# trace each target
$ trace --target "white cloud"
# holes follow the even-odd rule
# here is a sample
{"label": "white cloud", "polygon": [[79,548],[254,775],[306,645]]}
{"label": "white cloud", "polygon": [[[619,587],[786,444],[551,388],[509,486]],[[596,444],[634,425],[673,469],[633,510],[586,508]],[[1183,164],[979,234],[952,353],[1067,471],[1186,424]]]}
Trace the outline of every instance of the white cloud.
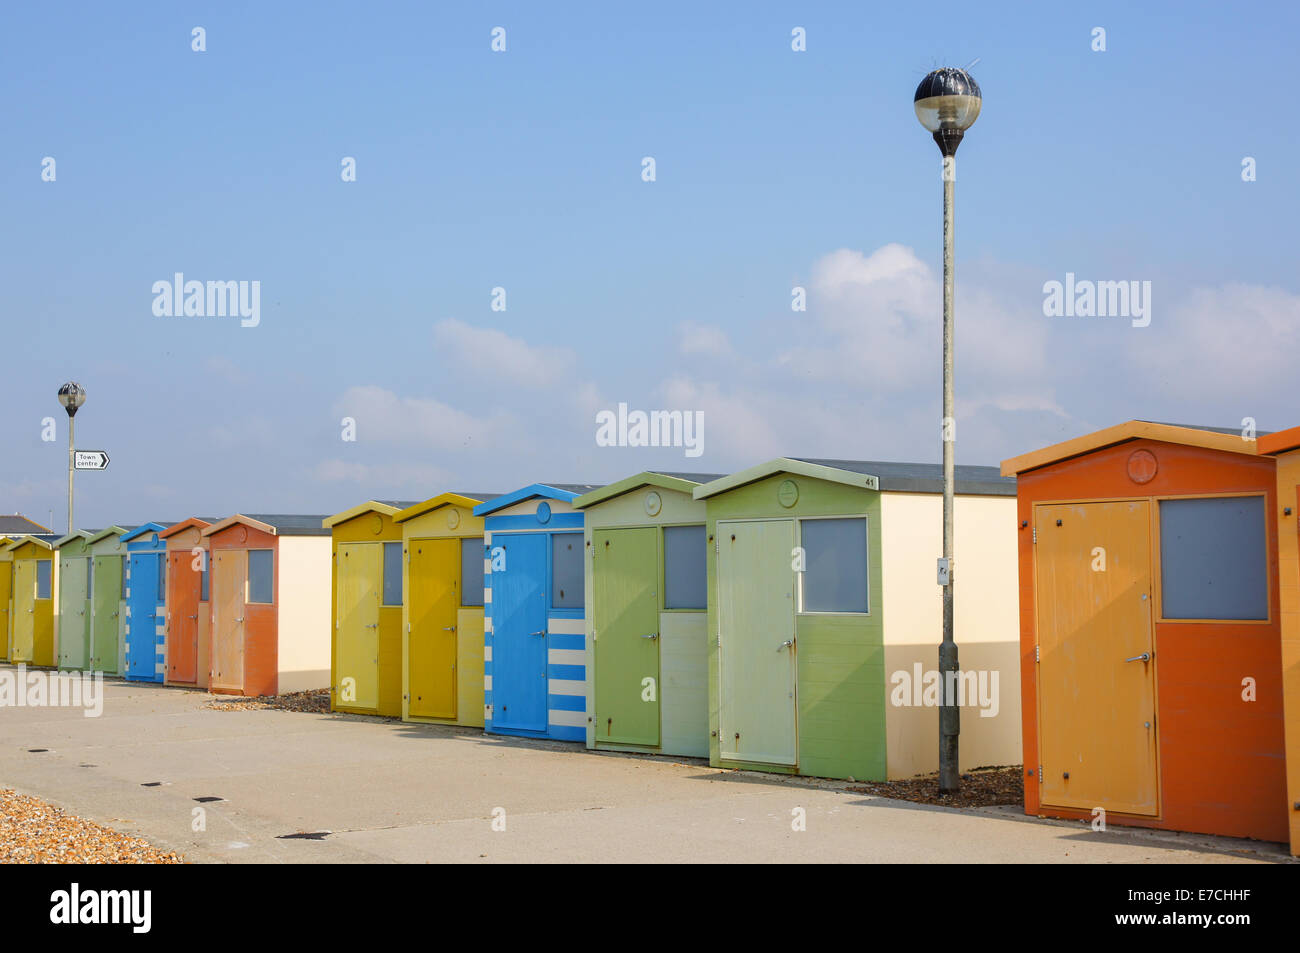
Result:
{"label": "white cloud", "polygon": [[731,353],[732,349],[729,337],[723,329],[714,325],[686,321],[680,323],[677,328],[679,350],[682,354],[712,356],[724,356]]}
{"label": "white cloud", "polygon": [[334,411],[338,418],[351,417],[356,420],[358,444],[374,441],[386,444],[415,445],[438,450],[451,450],[491,446],[511,428],[511,421],[503,415],[477,416],[430,398],[403,397],[376,384],[349,387],[334,404]]}
{"label": "white cloud", "polygon": [[573,373],[577,362],[575,353],[567,348],[530,344],[496,329],[475,327],[454,318],[438,322],[434,329],[435,342],[451,362],[511,385],[540,389],[563,386]]}

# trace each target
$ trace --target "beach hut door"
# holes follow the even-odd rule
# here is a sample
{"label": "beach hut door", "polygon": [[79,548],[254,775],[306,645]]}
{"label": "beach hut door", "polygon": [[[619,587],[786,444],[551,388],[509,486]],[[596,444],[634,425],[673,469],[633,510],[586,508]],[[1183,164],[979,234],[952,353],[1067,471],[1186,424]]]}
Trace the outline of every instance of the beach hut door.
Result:
{"label": "beach hut door", "polygon": [[96,557],[94,571],[91,649],[90,667],[97,671],[116,671],[118,646],[120,603],[123,563],[121,556]]}
{"label": "beach hut door", "polygon": [[129,592],[129,606],[127,674],[140,678],[152,678],[156,672],[157,634],[157,608],[159,600],[157,553],[130,555]]}
{"label": "beach hut door", "polygon": [[719,606],[720,712],[720,755],[725,760],[790,765],[796,764],[796,683],[793,549],[796,544],[793,520],[765,520],[716,523]]}
{"label": "beach hut door", "polygon": [[348,707],[374,709],[378,707],[379,601],[378,585],[381,578],[382,546],[375,543],[340,544],[337,557],[338,601],[337,607],[335,696],[338,703]]}
{"label": "beach hut door", "polygon": [[14,560],[13,638],[11,660],[16,663],[22,661],[30,662],[34,654],[36,593],[36,564],[34,560]]}
{"label": "beach hut door", "polygon": [[457,636],[460,566],[460,540],[456,538],[414,540],[409,545],[411,550],[409,572],[410,585],[409,684],[409,714],[419,717],[453,719],[457,717]]}
{"label": "beach hut door", "polygon": [[492,593],[492,720],[495,727],[519,730],[545,731],[547,727],[548,680],[547,675],[548,641],[548,565],[549,533],[493,535],[492,544],[504,550],[505,570],[493,570],[490,577]]}
{"label": "beach hut door", "polygon": [[1040,792],[1042,804],[1090,811],[1096,807],[1127,814],[1156,815],[1158,811],[1156,711],[1152,627],[1149,503],[1143,500],[1035,506],[1037,599],[1039,744],[1041,765]]}
{"label": "beach hut door", "polygon": [[80,557],[64,558],[60,565],[61,607],[67,615],[60,620],[60,666],[79,669],[85,668],[85,645],[88,622],[87,609],[88,584],[85,559]]}
{"label": "beach hut door", "polygon": [[212,688],[242,692],[244,679],[244,638],[245,590],[247,579],[247,550],[227,550],[211,554],[214,564],[210,577],[211,596],[213,611],[210,684]]}
{"label": "beach hut door", "polygon": [[658,528],[644,527],[593,532],[595,708],[596,741],[653,746],[660,744],[658,583],[659,577]]}
{"label": "beach hut door", "polygon": [[[169,554],[170,565],[166,580],[170,589],[168,604],[168,623],[166,646],[169,680],[189,683],[196,682],[198,646],[198,620],[201,572],[194,569],[195,558],[187,550]],[[208,554],[204,552],[201,557],[206,559]]]}

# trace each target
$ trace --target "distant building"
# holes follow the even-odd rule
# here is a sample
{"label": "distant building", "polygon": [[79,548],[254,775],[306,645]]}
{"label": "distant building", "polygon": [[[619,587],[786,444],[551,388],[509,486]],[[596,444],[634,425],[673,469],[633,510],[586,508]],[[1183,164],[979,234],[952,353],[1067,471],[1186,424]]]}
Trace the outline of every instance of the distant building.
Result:
{"label": "distant building", "polygon": [[0,536],[16,537],[29,534],[34,535],[48,534],[52,532],[49,528],[17,514],[11,515],[0,515]]}

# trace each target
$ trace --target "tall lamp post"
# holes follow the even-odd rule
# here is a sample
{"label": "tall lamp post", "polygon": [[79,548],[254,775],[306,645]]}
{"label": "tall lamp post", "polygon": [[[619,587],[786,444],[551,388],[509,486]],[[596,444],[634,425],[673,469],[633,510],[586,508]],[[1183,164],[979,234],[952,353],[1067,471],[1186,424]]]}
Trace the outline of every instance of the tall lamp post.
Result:
{"label": "tall lamp post", "polygon": [[953,332],[954,262],[954,217],[955,153],[966,131],[980,115],[981,93],[976,81],[963,69],[942,68],[931,71],[918,85],[913,105],[919,122],[932,134],[942,153],[943,206],[943,409],[942,432],[943,472],[943,555],[939,562],[939,581],[943,588],[943,634],[939,654],[939,669],[943,694],[940,712],[939,791],[956,792],[960,784],[958,749],[961,715],[953,697],[959,662],[953,631],[953,537],[955,421],[953,403],[954,337]]}
{"label": "tall lamp post", "polygon": [[75,444],[74,435],[75,415],[86,399],[86,391],[76,382],[70,381],[59,387],[58,398],[60,403],[66,411],[69,419],[68,496],[68,535],[72,534],[74,530],[73,495],[75,464]]}

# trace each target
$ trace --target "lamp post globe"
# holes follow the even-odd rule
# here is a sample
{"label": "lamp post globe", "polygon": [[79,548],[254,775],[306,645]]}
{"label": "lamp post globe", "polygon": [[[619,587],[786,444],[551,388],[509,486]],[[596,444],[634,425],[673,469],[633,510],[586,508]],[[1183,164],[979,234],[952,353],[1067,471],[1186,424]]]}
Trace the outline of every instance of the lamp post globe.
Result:
{"label": "lamp post globe", "polygon": [[58,393],[58,400],[66,411],[69,417],[73,417],[86,399],[86,392],[80,384],[74,381],[69,381],[60,387]]}
{"label": "lamp post globe", "polygon": [[953,156],[965,133],[979,116],[982,104],[981,90],[972,76],[964,69],[945,67],[931,71],[923,78],[914,95],[914,109],[919,122],[931,133],[945,156]]}

